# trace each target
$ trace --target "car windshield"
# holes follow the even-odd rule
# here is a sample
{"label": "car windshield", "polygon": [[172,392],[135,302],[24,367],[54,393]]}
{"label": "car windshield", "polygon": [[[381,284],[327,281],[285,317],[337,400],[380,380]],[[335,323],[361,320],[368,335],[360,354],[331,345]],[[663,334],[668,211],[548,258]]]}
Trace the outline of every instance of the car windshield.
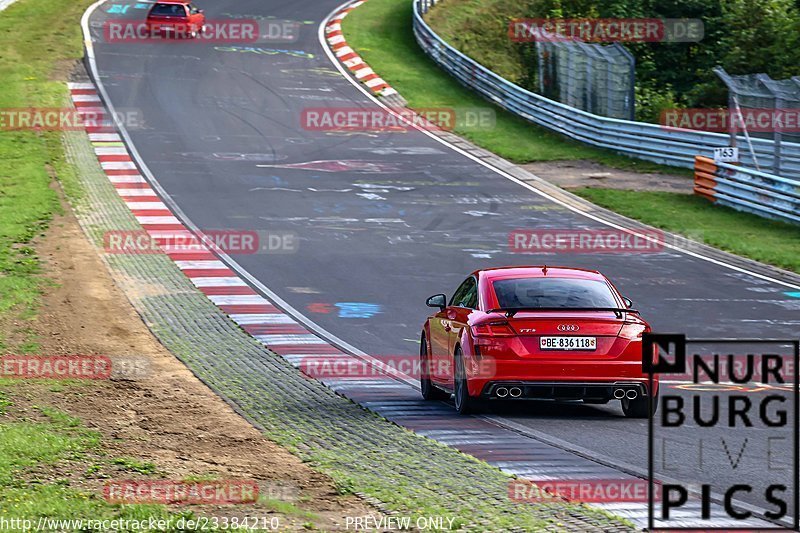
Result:
{"label": "car windshield", "polygon": [[155,15],[168,16],[186,16],[186,14],[184,6],[180,4],[157,4],[152,8],[151,14]]}
{"label": "car windshield", "polygon": [[619,306],[614,297],[608,285],[603,281],[579,279],[557,278],[518,278],[493,281],[493,286],[500,308],[615,308]]}

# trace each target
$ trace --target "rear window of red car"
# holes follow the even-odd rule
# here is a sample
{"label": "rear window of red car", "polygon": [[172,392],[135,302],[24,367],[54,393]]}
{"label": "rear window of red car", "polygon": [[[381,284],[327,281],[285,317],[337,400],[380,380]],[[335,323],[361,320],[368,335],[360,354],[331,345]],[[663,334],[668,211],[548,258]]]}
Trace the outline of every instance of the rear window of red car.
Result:
{"label": "rear window of red car", "polygon": [[186,17],[186,10],[184,5],[180,4],[155,4],[151,11],[152,15],[165,16],[169,16]]}
{"label": "rear window of red car", "polygon": [[543,278],[522,278],[495,280],[492,285],[500,308],[614,308],[619,305],[616,301],[609,287],[605,282],[596,280],[541,277]]}

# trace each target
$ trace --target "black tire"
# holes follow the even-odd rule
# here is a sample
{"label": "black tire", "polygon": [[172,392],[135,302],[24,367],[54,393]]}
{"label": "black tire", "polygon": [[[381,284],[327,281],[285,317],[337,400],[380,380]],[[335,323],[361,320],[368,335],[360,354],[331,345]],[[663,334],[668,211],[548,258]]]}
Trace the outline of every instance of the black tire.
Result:
{"label": "black tire", "polygon": [[468,391],[466,375],[462,352],[460,347],[456,347],[454,355],[454,389],[455,407],[458,413],[462,415],[466,415],[481,412],[482,402],[477,398],[470,396]]}
{"label": "black tire", "polygon": [[626,417],[644,419],[648,418],[656,413],[658,405],[658,393],[652,398],[652,412],[649,411],[650,406],[648,396],[640,396],[633,400],[625,398],[621,399],[621,403],[623,412]]}
{"label": "black tire", "polygon": [[431,401],[442,400],[447,400],[450,395],[436,387],[432,382],[429,376],[429,361],[427,355],[427,342],[425,334],[423,334],[420,341],[420,388],[423,399]]}

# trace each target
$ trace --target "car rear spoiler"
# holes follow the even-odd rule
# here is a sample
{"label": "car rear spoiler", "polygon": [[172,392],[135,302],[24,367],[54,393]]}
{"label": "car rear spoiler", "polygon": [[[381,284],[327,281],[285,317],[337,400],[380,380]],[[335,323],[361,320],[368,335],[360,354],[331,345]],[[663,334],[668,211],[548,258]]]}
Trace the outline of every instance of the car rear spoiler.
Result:
{"label": "car rear spoiler", "polygon": [[558,311],[562,312],[569,311],[597,311],[614,312],[618,318],[622,318],[622,313],[630,313],[639,314],[639,311],[631,308],[624,308],[608,307],[606,308],[594,307],[510,307],[508,308],[498,308],[489,310],[487,313],[505,313],[508,318],[513,317],[516,313],[521,312]]}

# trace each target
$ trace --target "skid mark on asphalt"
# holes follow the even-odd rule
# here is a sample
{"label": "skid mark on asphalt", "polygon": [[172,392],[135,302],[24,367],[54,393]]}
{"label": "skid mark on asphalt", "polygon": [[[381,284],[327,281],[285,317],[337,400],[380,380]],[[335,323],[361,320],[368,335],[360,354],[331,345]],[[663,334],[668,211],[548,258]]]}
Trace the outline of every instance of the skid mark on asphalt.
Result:
{"label": "skid mark on asphalt", "polygon": [[214,50],[222,52],[227,52],[250,53],[258,55],[288,55],[292,57],[299,58],[311,59],[315,58],[314,54],[301,50],[279,49],[239,46],[215,46]]}
{"label": "skid mark on asphalt", "polygon": [[260,168],[276,168],[306,170],[321,172],[352,172],[375,173],[384,173],[399,172],[400,170],[397,166],[379,161],[353,160],[318,160],[298,163],[286,164],[267,164],[255,165]]}

